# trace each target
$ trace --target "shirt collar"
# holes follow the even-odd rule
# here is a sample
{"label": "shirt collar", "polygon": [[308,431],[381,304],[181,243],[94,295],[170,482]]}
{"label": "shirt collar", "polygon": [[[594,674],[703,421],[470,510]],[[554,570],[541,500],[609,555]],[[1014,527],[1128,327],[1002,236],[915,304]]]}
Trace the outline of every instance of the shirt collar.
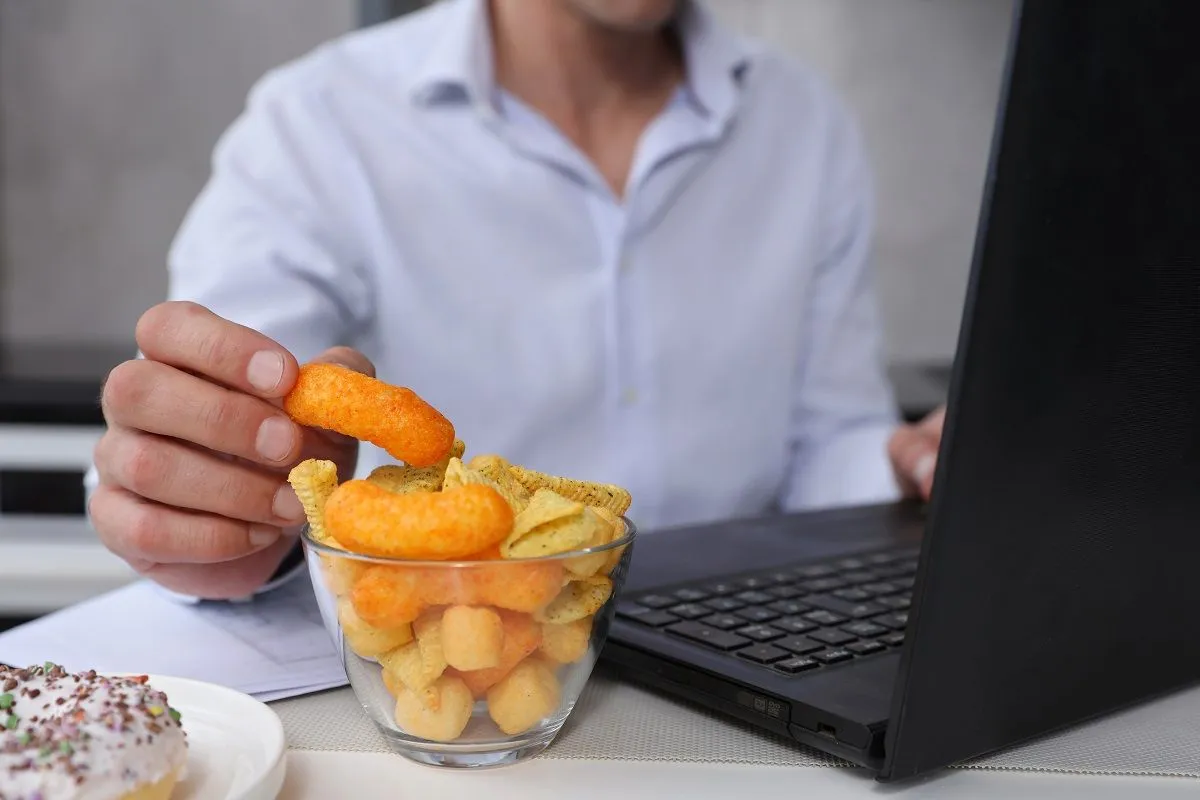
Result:
{"label": "shirt collar", "polygon": [[[446,3],[444,23],[413,76],[413,97],[419,103],[427,105],[467,100],[494,109],[496,89],[487,5],[487,0],[442,0]],[[751,52],[742,40],[721,26],[701,0],[684,0],[679,26],[686,64],[686,94],[701,113],[724,119],[732,114],[736,106],[738,89],[744,72],[749,65]]]}

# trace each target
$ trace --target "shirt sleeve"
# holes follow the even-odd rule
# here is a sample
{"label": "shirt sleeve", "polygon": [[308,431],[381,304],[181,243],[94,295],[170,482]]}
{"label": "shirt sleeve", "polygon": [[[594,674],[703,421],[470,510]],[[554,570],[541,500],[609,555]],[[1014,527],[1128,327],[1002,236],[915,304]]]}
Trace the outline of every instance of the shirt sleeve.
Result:
{"label": "shirt sleeve", "polygon": [[[211,176],[184,220],[168,255],[169,299],[193,301],[230,320],[264,333],[292,352],[303,363],[333,345],[356,345],[372,323],[371,284],[363,262],[350,244],[358,173],[352,154],[338,136],[319,94],[295,68],[265,77],[251,93],[245,110],[221,138],[214,151]],[[298,577],[305,571],[302,553],[294,549],[258,593],[266,592]],[[85,491],[89,498],[98,481],[94,465],[85,476]],[[197,599],[162,590],[168,596],[186,603]]]}
{"label": "shirt sleeve", "polygon": [[859,132],[848,115],[838,112],[830,129],[819,236],[819,259],[804,313],[807,323],[792,407],[789,471],[781,504],[785,511],[889,501],[899,497],[899,489],[887,455],[887,443],[899,421],[884,362],[881,314],[877,304],[870,252],[874,216],[873,191],[865,150]]}

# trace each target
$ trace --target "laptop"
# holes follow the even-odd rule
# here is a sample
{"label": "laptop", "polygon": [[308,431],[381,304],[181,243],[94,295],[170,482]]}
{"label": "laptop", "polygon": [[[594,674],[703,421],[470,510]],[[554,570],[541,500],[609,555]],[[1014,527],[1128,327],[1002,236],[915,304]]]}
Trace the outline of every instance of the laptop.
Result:
{"label": "laptop", "polygon": [[1190,685],[1200,679],[1200,643],[1192,617],[1200,605],[1200,136],[1200,61],[1193,50],[1200,6],[1175,0],[1030,0],[1017,10],[932,499],[927,509],[913,502],[777,516],[649,533],[639,540],[602,657],[620,676],[866,767],[882,782],[913,778]]}

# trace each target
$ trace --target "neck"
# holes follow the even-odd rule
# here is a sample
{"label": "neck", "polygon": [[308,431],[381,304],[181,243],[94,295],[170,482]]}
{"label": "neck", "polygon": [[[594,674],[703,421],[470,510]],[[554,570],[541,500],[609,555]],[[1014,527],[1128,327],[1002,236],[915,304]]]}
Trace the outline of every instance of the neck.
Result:
{"label": "neck", "polygon": [[573,127],[572,123],[587,127],[588,121],[618,108],[639,108],[648,104],[657,108],[682,77],[682,58],[674,35],[670,30],[620,31],[605,28],[577,13],[561,0],[490,0],[490,4],[496,80],[501,86],[551,118]]}

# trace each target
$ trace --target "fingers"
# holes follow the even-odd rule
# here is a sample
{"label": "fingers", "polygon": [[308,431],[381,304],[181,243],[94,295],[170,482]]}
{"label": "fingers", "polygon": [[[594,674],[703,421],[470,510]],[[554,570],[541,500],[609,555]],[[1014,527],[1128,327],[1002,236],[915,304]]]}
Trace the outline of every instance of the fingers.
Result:
{"label": "fingers", "polygon": [[92,494],[88,505],[93,525],[106,547],[130,563],[142,562],[208,565],[243,558],[274,544],[284,535],[280,527],[244,521],[153,503],[117,485],[101,484]]}
{"label": "fingers", "polygon": [[316,362],[336,364],[372,377],[376,375],[375,368],[372,362],[360,352],[351,348],[339,346],[328,349],[312,361]]}
{"label": "fingers", "polygon": [[214,451],[277,467],[293,462],[301,444],[301,430],[278,408],[261,399],[222,387],[168,365],[147,359],[124,362],[111,372],[103,390],[102,403],[107,423],[191,442]]}
{"label": "fingers", "polygon": [[205,376],[224,386],[264,398],[277,398],[286,393],[295,382],[298,366],[293,355],[266,336],[218,316],[202,306],[188,302],[166,302],[149,309],[136,324],[135,337],[140,350],[148,360],[161,362],[183,371]]}
{"label": "fingers", "polygon": [[918,426],[905,426],[898,430],[889,442],[888,451],[897,478],[905,495],[919,497],[927,500],[931,495],[941,433],[937,435]]}
{"label": "fingers", "polygon": [[160,504],[209,513],[237,520],[276,526],[298,525],[304,520],[303,510],[293,491],[276,475],[258,470],[243,462],[232,461],[167,438],[115,425],[100,439],[95,452],[97,468],[102,482],[118,486],[136,495]]}
{"label": "fingers", "polygon": [[139,573],[171,591],[204,599],[220,600],[246,597],[254,593],[269,579],[295,542],[291,537],[284,537],[273,545],[241,559],[213,564],[174,564],[134,563],[134,567]]}

